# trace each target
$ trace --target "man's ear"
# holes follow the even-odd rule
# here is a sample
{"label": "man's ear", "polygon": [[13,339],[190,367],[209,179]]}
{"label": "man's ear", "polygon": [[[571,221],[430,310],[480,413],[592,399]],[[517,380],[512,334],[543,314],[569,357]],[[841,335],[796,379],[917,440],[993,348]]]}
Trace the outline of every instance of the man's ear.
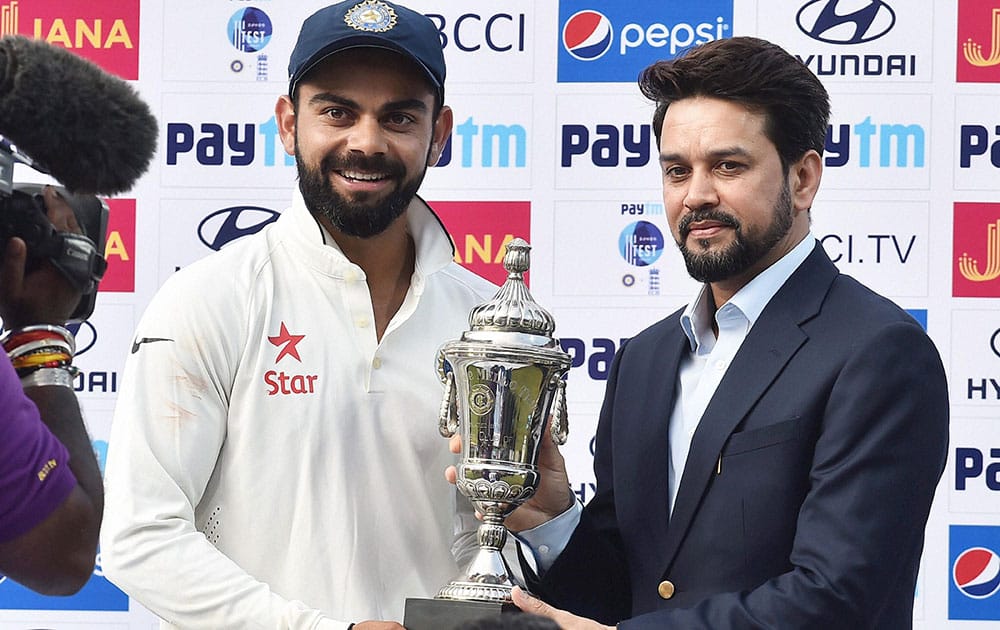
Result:
{"label": "man's ear", "polygon": [[822,174],[822,158],[816,150],[808,150],[800,159],[789,167],[789,189],[791,193],[793,208],[797,211],[809,210],[812,206],[813,200],[818,190]]}
{"label": "man's ear", "polygon": [[290,97],[286,95],[281,95],[275,106],[275,116],[282,144],[287,154],[291,155],[295,155],[296,117],[295,108]]}
{"label": "man's ear", "polygon": [[434,123],[430,148],[428,154],[427,166],[432,166],[437,163],[451,135],[453,127],[453,112],[449,106],[443,106],[437,118]]}

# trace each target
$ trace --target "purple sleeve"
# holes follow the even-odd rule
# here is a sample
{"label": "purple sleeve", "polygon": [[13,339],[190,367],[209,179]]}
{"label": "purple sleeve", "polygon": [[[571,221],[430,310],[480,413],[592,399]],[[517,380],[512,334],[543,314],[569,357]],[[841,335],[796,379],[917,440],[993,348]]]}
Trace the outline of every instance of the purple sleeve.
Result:
{"label": "purple sleeve", "polygon": [[76,484],[76,480],[68,465],[69,455],[64,445],[58,441],[41,420],[36,406],[24,393],[19,380],[5,353],[0,352],[0,448],[0,542],[5,542],[27,532],[44,520],[66,499]]}

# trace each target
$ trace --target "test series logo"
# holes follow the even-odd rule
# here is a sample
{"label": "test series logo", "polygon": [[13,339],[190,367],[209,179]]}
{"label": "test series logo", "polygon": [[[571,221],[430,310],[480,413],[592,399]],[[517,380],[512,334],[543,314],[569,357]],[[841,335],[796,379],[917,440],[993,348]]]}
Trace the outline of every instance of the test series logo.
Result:
{"label": "test series logo", "polygon": [[88,0],[0,0],[0,35],[20,34],[63,47],[95,63],[107,71],[127,80],[138,80],[139,34],[139,0],[103,0],[96,2]]}

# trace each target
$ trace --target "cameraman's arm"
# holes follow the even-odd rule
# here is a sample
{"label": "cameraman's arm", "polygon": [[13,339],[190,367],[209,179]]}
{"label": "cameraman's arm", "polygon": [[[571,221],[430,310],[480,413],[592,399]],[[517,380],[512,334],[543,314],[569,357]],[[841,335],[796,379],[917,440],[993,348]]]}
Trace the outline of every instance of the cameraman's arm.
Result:
{"label": "cameraman's arm", "polygon": [[[34,442],[21,448],[21,463],[30,466],[29,452],[42,456],[43,468],[9,472],[27,472],[17,506],[10,504],[14,497],[6,492],[1,500],[0,513],[7,516],[23,510],[39,521],[22,533],[24,519],[14,524],[14,538],[0,542],[0,572],[30,588],[46,594],[71,594],[83,586],[92,574],[103,507],[103,487],[99,468],[72,388],[64,385],[29,385],[21,392],[16,388],[0,388],[0,436],[31,435]],[[44,324],[63,325],[81,297],[50,264],[25,276],[26,249],[23,241],[15,238],[7,243],[0,269],[0,314],[7,329]],[[44,194],[49,218],[60,231],[79,231],[71,208],[47,187]],[[60,483],[69,486],[69,494],[52,509],[52,498],[59,490]],[[3,376],[16,378],[8,360],[4,356]],[[67,463],[76,482],[62,480]],[[6,467],[0,476],[2,482],[10,480]],[[50,443],[53,434],[63,446]],[[49,432],[37,425],[39,416]],[[37,509],[31,509],[33,500],[38,502]],[[63,457],[68,450],[68,463]]]}

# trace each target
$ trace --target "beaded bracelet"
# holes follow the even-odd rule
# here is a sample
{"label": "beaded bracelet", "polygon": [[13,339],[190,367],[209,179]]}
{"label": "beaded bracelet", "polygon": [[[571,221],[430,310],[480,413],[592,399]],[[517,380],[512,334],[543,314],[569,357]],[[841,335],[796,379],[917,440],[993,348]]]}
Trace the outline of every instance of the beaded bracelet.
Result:
{"label": "beaded bracelet", "polygon": [[0,344],[9,355],[16,354],[19,347],[30,342],[42,340],[51,340],[55,342],[63,342],[68,346],[70,354],[75,354],[75,338],[65,327],[46,324],[27,326],[10,330],[0,336]]}
{"label": "beaded bracelet", "polygon": [[50,385],[62,386],[72,388],[72,380],[80,371],[71,364],[75,353],[75,339],[65,327],[45,324],[13,329],[0,336],[0,343],[7,353],[23,387]]}

